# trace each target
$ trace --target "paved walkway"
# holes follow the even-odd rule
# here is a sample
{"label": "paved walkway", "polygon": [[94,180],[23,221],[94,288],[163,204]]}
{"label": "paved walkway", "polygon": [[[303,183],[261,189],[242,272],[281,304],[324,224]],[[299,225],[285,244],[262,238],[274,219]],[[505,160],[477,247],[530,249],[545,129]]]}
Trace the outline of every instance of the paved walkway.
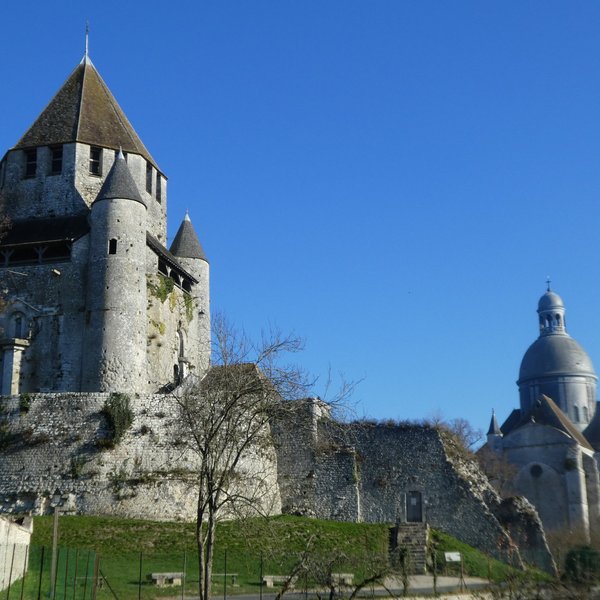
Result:
{"label": "paved walkway", "polygon": [[[473,577],[465,577],[462,593],[459,577],[438,576],[437,581],[437,590],[439,594],[443,594],[444,600],[467,600],[471,598],[470,592],[483,589],[489,585],[487,580]],[[398,578],[390,578],[385,582],[387,590],[383,586],[365,587],[359,594],[360,599],[374,596],[381,597],[389,597],[391,592],[396,597],[402,597],[403,591],[402,581]],[[433,594],[433,577],[429,575],[410,575],[409,597],[413,600],[421,598],[430,598]],[[277,592],[263,591],[262,596],[258,593],[252,594],[228,594],[228,598],[235,600],[274,600]],[[314,598],[314,594],[310,591],[306,594],[297,590],[288,592],[284,595],[283,600],[305,600],[305,598]],[[214,600],[223,600],[223,595],[213,595]],[[185,600],[193,600],[186,596]]]}
{"label": "paved walkway", "polygon": [[[458,592],[466,592],[489,587],[488,580],[472,577],[465,577],[463,581],[463,585],[461,590],[460,581],[458,577],[443,576],[437,576],[437,590],[439,593]],[[410,580],[409,592],[412,594],[418,594],[429,595],[433,594],[433,577],[430,575],[411,575]],[[400,578],[389,578],[386,582],[386,587],[398,595],[402,594],[403,587]]]}

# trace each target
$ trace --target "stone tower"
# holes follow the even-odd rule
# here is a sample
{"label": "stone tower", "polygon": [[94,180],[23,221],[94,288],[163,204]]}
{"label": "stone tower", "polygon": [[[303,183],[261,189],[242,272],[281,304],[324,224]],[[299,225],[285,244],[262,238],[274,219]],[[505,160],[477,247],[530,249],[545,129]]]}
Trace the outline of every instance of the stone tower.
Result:
{"label": "stone tower", "polygon": [[147,207],[134,182],[122,152],[119,153],[91,209],[90,218],[90,240],[84,346],[88,349],[83,356],[82,389],[86,391],[106,391],[115,390],[135,392],[146,388],[146,314],[147,294],[145,262],[146,252],[146,217]]}
{"label": "stone tower", "polygon": [[195,277],[197,284],[188,291],[196,306],[196,318],[190,322],[187,334],[178,326],[178,339],[179,343],[178,356],[178,377],[182,378],[188,374],[189,364],[187,357],[188,348],[200,348],[199,369],[207,369],[209,365],[210,353],[210,314],[209,291],[209,266],[206,256],[195,231],[187,212],[181,224],[171,246],[170,251],[187,271]]}
{"label": "stone tower", "polygon": [[189,371],[202,374],[209,364],[210,336],[208,262],[188,217],[170,251],[166,248],[167,178],[141,140],[107,86],[86,54],[26,133],[0,160],[0,197],[12,227],[0,239],[0,284],[6,304],[0,309],[0,393],[106,391],[156,392],[173,388]]}

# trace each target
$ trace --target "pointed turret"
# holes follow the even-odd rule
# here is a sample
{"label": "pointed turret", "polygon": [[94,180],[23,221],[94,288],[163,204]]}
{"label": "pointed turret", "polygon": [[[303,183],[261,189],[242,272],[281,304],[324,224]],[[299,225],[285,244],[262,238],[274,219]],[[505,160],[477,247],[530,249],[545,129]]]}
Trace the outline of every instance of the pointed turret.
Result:
{"label": "pointed turret", "polygon": [[126,199],[135,201],[147,206],[140,193],[136,185],[126,162],[122,151],[120,150],[109,173],[106,178],[95,201],[114,199]]}
{"label": "pointed turret", "polygon": [[179,258],[185,258],[200,259],[208,262],[206,256],[190,219],[187,210],[185,216],[171,245],[170,252],[175,256]]}
{"label": "pointed turret", "polygon": [[170,252],[176,257],[178,261],[197,281],[188,292],[193,302],[193,308],[189,313],[191,317],[187,325],[187,341],[183,331],[180,332],[181,339],[186,345],[185,352],[180,352],[179,363],[179,374],[183,376],[188,373],[188,367],[193,367],[197,373],[202,373],[208,368],[210,356],[210,309],[209,276],[209,263],[187,212],[171,245]]}
{"label": "pointed turret", "polygon": [[498,423],[494,410],[492,410],[492,415],[489,428],[487,434],[487,440],[488,444],[493,450],[497,449],[501,439],[503,435]]}
{"label": "pointed turret", "polygon": [[497,420],[494,409],[493,411],[492,409],[492,415],[489,428],[487,433],[488,437],[490,435],[498,435],[502,436],[502,433]]}

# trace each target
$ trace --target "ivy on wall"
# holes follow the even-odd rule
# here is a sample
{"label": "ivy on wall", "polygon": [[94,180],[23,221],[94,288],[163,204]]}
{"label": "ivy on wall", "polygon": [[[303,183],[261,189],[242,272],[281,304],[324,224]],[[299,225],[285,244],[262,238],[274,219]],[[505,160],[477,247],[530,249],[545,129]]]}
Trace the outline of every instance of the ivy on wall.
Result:
{"label": "ivy on wall", "polygon": [[102,446],[111,448],[120,442],[125,433],[133,423],[133,413],[130,407],[130,401],[128,395],[121,393],[111,393],[110,397],[106,400],[101,411],[107,421],[109,436],[103,440]]}

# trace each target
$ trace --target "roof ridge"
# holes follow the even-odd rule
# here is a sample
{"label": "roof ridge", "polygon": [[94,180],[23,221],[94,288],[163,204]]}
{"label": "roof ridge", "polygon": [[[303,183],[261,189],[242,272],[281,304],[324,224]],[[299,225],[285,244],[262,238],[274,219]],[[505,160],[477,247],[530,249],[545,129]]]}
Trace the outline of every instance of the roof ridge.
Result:
{"label": "roof ridge", "polygon": [[[110,108],[116,117],[134,147],[138,147],[135,138],[131,134],[130,130],[131,124],[124,122],[114,104],[112,100],[114,97],[98,71],[94,69],[97,77],[101,85],[102,90],[105,96],[108,101]],[[139,141],[141,142],[141,138]]]}
{"label": "roof ridge", "polygon": [[85,86],[86,82],[87,68],[87,63],[84,61],[82,65],[83,69],[83,73],[82,77],[81,88],[78,105],[77,107],[76,124],[75,139],[79,138],[81,119],[81,113],[84,95]]}

